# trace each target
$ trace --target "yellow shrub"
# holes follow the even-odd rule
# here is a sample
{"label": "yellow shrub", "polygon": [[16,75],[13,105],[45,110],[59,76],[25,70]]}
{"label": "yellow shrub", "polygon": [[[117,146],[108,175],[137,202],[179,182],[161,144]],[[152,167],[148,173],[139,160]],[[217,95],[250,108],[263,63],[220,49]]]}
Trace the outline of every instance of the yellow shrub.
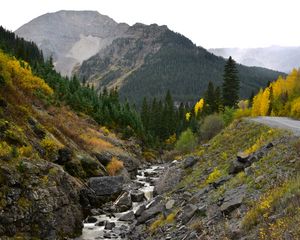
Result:
{"label": "yellow shrub", "polygon": [[102,135],[108,136],[110,133],[109,129],[106,127],[104,126],[100,128],[100,131],[104,134]]}
{"label": "yellow shrub", "polygon": [[[248,228],[248,230],[251,226],[255,225],[263,219],[261,218],[268,218],[268,217],[272,211],[272,209],[279,201],[283,201],[285,195],[287,197],[284,201],[288,202],[288,198],[289,196],[293,196],[295,193],[300,194],[300,178],[299,176],[294,179],[291,179],[282,184],[281,186],[271,189],[264,194],[260,199],[260,200],[253,203],[253,207],[248,211],[243,220],[243,224],[244,228]],[[283,204],[288,204],[286,203],[280,203]]]}
{"label": "yellow shrub", "polygon": [[122,161],[118,160],[116,157],[112,157],[111,161],[109,163],[106,167],[107,171],[108,171],[109,175],[114,176],[122,169],[123,169],[124,166]]}
{"label": "yellow shrub", "polygon": [[165,144],[168,145],[172,145],[176,142],[177,138],[176,137],[176,133],[174,133],[174,134],[169,137],[169,138],[165,140]]}
{"label": "yellow shrub", "polygon": [[12,150],[12,148],[4,141],[2,142],[0,142],[0,158],[3,157],[7,157],[11,154]]}
{"label": "yellow shrub", "polygon": [[268,135],[272,135],[274,134],[274,130],[270,129],[267,133],[263,133],[259,138],[257,138],[256,142],[250,147],[244,151],[246,154],[250,154],[255,152],[261,148],[265,143],[267,138],[268,138]]}
{"label": "yellow shrub", "polygon": [[23,147],[19,148],[19,152],[20,156],[29,157],[32,155],[33,151],[32,146],[21,146]]}
{"label": "yellow shrub", "polygon": [[47,157],[48,156],[49,156],[56,152],[56,151],[62,147],[62,145],[53,139],[49,137],[44,138],[41,142],[41,146],[45,149]]}
{"label": "yellow shrub", "polygon": [[206,180],[207,185],[208,184],[211,183],[215,181],[219,178],[220,178],[222,174],[221,175],[221,171],[217,168],[214,168],[213,172],[211,173],[210,174]]}
{"label": "yellow shrub", "polygon": [[150,161],[156,159],[156,156],[154,152],[150,151],[144,151],[143,154],[144,159],[148,161]]}

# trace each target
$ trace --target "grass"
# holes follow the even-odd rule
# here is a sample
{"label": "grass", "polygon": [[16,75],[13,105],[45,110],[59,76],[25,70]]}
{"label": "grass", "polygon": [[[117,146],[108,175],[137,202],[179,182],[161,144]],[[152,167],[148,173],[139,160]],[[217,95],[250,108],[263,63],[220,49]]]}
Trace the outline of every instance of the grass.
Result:
{"label": "grass", "polygon": [[174,222],[177,214],[177,210],[175,210],[171,213],[165,218],[164,217],[161,213],[161,215],[159,215],[159,218],[151,224],[149,228],[150,232],[155,233],[153,232],[157,231],[157,229],[162,227],[167,224],[170,224]]}
{"label": "grass", "polygon": [[108,175],[114,176],[122,169],[124,168],[123,162],[119,160],[115,157],[112,157],[111,161],[110,161],[106,167],[107,171],[110,174]]}
{"label": "grass", "polygon": [[[275,186],[262,195],[259,200],[252,203],[252,207],[247,213],[244,218],[243,222],[243,226],[245,229],[249,229],[258,223],[267,221],[271,214],[275,212],[278,208],[285,208],[290,204],[289,201],[296,196],[299,198],[300,196],[300,174],[296,177],[288,180],[284,182],[279,186]],[[295,209],[296,211],[300,209],[300,202],[298,199],[298,205]]]}
{"label": "grass", "polygon": [[[210,146],[206,148],[199,145],[194,152],[194,155],[201,156],[201,159],[197,165],[192,169],[187,170],[184,179],[178,184],[177,188],[189,186],[191,191],[196,191],[208,185],[213,179],[208,179],[210,172],[214,174],[210,178],[214,177],[216,179],[220,177],[227,175],[230,163],[235,159],[237,153],[249,149],[253,150],[259,148],[265,144],[274,140],[285,134],[285,132],[280,130],[271,130],[269,127],[261,125],[244,120],[236,120],[219,134],[208,142]],[[213,172],[217,168],[221,172]]]}

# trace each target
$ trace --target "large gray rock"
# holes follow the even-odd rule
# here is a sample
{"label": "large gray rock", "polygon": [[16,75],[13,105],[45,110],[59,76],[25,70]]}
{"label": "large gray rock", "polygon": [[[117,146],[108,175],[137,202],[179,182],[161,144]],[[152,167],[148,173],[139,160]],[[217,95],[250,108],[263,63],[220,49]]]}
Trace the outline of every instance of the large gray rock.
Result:
{"label": "large gray rock", "polygon": [[238,188],[231,189],[225,192],[224,199],[222,205],[220,206],[220,210],[226,215],[233,211],[233,210],[237,208],[242,204],[246,194],[246,185],[244,185],[237,187]]}
{"label": "large gray rock", "polygon": [[128,192],[124,192],[123,194],[119,196],[117,200],[114,202],[114,206],[115,206],[117,211],[122,212],[129,210],[132,206],[132,202],[130,194]]}
{"label": "large gray rock", "polygon": [[103,177],[93,177],[89,179],[89,187],[94,191],[97,196],[104,196],[117,194],[121,193],[123,187],[123,183],[124,183],[123,177],[119,176],[107,176]]}
{"label": "large gray rock", "polygon": [[154,190],[154,193],[159,195],[168,191],[174,188],[180,181],[182,177],[182,171],[181,169],[174,166],[169,168],[162,173],[162,175],[156,182]]}
{"label": "large gray rock", "polygon": [[185,224],[193,217],[197,210],[198,209],[196,205],[190,204],[188,204],[183,208],[182,213],[181,219],[184,224]]}
{"label": "large gray rock", "polygon": [[134,215],[133,211],[131,211],[125,214],[118,219],[121,221],[133,221],[135,219],[135,215]]}
{"label": "large gray rock", "polygon": [[158,214],[163,212],[164,206],[161,202],[160,202],[155,205],[144,211],[142,213],[137,219],[137,222],[140,224],[144,223],[148,220],[155,217]]}
{"label": "large gray rock", "polygon": [[167,202],[165,205],[166,210],[168,210],[172,209],[175,203],[175,200],[173,199],[171,199],[168,201]]}
{"label": "large gray rock", "polygon": [[134,202],[142,202],[144,199],[144,192],[143,192],[139,190],[134,190],[130,192],[131,196],[131,200]]}
{"label": "large gray rock", "polygon": [[199,157],[191,156],[190,156],[185,159],[184,160],[184,168],[189,168],[193,166],[199,161]]}

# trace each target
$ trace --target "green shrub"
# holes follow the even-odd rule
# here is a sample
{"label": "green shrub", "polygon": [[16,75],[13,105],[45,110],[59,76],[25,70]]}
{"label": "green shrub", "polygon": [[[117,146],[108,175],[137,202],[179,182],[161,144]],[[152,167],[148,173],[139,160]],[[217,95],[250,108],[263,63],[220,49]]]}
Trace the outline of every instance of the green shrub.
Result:
{"label": "green shrub", "polygon": [[201,138],[204,140],[208,140],[212,138],[220,132],[224,127],[224,122],[221,116],[217,114],[212,114],[214,115],[210,115],[205,118],[200,128],[200,130]]}
{"label": "green shrub", "polygon": [[180,151],[185,152],[193,150],[196,145],[197,141],[195,136],[191,130],[192,129],[187,129],[186,131],[182,132],[177,142],[176,143],[175,148]]}
{"label": "green shrub", "polygon": [[234,120],[235,110],[234,108],[226,107],[225,108],[223,115],[223,120],[225,124],[225,126],[227,126]]}

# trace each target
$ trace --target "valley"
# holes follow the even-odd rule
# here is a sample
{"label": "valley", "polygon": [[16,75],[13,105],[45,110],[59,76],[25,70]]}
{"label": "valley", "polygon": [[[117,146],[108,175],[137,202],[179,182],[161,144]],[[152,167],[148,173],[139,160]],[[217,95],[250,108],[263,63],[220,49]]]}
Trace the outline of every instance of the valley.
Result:
{"label": "valley", "polygon": [[[43,14],[18,28],[14,33],[0,26],[0,240],[39,240],[95,240],[99,239],[154,240],[203,240],[219,239],[246,240],[285,240],[300,239],[300,69],[296,57],[281,64],[273,50],[257,49],[249,55],[259,57],[248,61],[230,56],[242,54],[239,49],[206,49],[197,45],[188,38],[165,25],[136,23],[131,25],[117,22],[108,16],[92,11],[61,10],[57,12]],[[292,47],[287,51],[281,48],[279,56],[292,56],[291,51],[297,55],[297,47]],[[227,59],[215,55],[223,56],[227,50],[230,54]],[[266,55],[275,59],[267,62]]]}

